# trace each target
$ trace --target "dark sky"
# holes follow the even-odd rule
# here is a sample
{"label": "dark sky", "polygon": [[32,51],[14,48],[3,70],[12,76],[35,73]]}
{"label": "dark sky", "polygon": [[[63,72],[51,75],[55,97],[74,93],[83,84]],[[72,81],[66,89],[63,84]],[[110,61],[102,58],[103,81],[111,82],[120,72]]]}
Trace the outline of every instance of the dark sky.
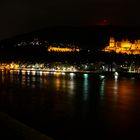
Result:
{"label": "dark sky", "polygon": [[37,0],[3,0],[3,3],[1,0],[0,9],[0,39],[11,37],[15,35],[21,34],[52,26],[93,26],[97,24],[104,24],[119,25],[140,26],[140,16],[139,7],[140,3],[139,0],[136,1],[132,0]]}

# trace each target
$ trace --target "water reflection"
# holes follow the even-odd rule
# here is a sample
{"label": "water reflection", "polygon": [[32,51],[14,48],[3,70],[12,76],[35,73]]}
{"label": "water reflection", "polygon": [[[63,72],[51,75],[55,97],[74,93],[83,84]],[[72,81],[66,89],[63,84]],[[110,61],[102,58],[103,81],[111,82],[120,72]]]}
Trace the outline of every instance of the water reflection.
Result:
{"label": "water reflection", "polygon": [[14,74],[13,76],[14,72],[12,69],[10,72],[10,82],[13,82]]}
{"label": "water reflection", "polygon": [[32,75],[35,76],[36,75],[36,71],[32,71]]}
{"label": "water reflection", "polygon": [[60,83],[61,85],[60,80],[59,78],[56,78],[55,84],[56,86],[56,90],[59,91],[60,89]]}
{"label": "water reflection", "polygon": [[35,71],[36,75],[39,76],[40,75],[40,71]]}
{"label": "water reflection", "polygon": [[5,80],[5,76],[4,72],[2,72],[2,77],[1,75],[2,84]]}
{"label": "water reflection", "polygon": [[115,90],[113,90],[114,98],[115,103],[117,101],[118,93],[118,77],[116,76],[114,83],[113,89]]}
{"label": "water reflection", "polygon": [[118,98],[118,96],[120,91],[117,89],[119,88],[118,85],[119,82],[118,79],[110,79],[108,80],[103,80],[100,87],[101,98],[102,100],[106,100],[111,99],[110,101],[112,102],[112,105],[114,105],[114,108],[117,102]]}
{"label": "water reflection", "polygon": [[62,87],[66,93],[66,88],[67,84],[66,86],[66,80],[64,78],[62,81]]}
{"label": "water reflection", "polygon": [[88,74],[84,74],[83,77],[84,75],[83,88],[83,94],[84,98],[83,96],[84,100],[87,100],[88,96],[88,91],[89,93],[88,88],[89,90],[88,78]]}
{"label": "water reflection", "polygon": [[42,70],[41,72],[40,70],[40,76],[44,75],[43,74]]}
{"label": "water reflection", "polygon": [[102,81],[101,79],[100,92],[100,97],[102,101],[104,99],[104,95],[105,93],[104,94],[105,90],[105,79],[103,79]]}
{"label": "water reflection", "polygon": [[26,72],[25,70],[21,70],[23,76],[24,74],[25,76]]}
{"label": "water reflection", "polygon": [[68,88],[69,91],[67,92],[71,95],[74,94],[74,87],[75,89],[74,80],[72,79],[68,82],[68,86],[69,90]]}
{"label": "water reflection", "polygon": [[30,71],[27,71],[27,75],[30,75]]}
{"label": "water reflection", "polygon": [[[48,81],[47,78],[51,79],[51,81],[54,81],[53,84],[54,82],[53,87],[55,84],[55,87],[56,91],[61,92],[59,91],[67,92],[67,90],[69,94],[73,94],[74,92],[74,88],[75,88],[74,84],[74,80],[75,74],[74,73],[64,74],[66,73],[54,72],[53,73],[49,75],[49,72],[36,71],[32,70],[33,71],[28,71],[22,70],[18,72],[18,71],[9,70],[10,73],[5,74],[3,70],[2,76],[2,82],[5,82],[5,78],[9,78],[10,82],[12,83],[16,82],[20,84],[23,87],[28,87],[33,89],[38,87],[41,88],[49,88],[48,83],[49,85],[53,82],[46,82]],[[67,80],[64,78],[68,78]]]}
{"label": "water reflection", "polygon": [[[44,74],[44,72],[38,74],[34,71],[27,72],[22,74],[21,71],[19,75],[16,71],[12,72],[0,72],[0,87],[0,106],[2,110],[14,115],[18,119],[32,126],[40,129],[47,133],[47,129],[54,136],[58,136],[58,132],[61,139],[66,139],[70,131],[71,131],[74,138],[73,128],[75,128],[81,132],[85,131],[85,135],[88,135],[89,130],[87,126],[94,128],[95,132],[100,129],[102,132],[105,130],[109,132],[113,130],[117,130],[121,135],[123,130],[127,128],[134,128],[135,124],[140,125],[139,117],[140,117],[139,109],[140,107],[140,87],[139,89],[140,82],[139,80],[131,79],[120,79],[122,78],[117,79],[113,78],[114,79],[99,79],[101,78],[96,79],[93,75],[87,74],[75,74],[65,73],[65,76],[61,73],[57,73],[53,74],[49,73]],[[57,130],[61,123],[62,125],[61,130]],[[62,132],[65,132],[66,138]],[[64,130],[71,130],[67,132]],[[80,136],[82,137],[80,132]]]}
{"label": "water reflection", "polygon": [[22,77],[22,81],[21,85],[24,87],[26,87],[26,76],[24,74]]}
{"label": "water reflection", "polygon": [[30,77],[27,77],[27,85],[29,88],[31,83],[30,82]]}
{"label": "water reflection", "polygon": [[33,88],[37,87],[36,86],[36,77],[32,76],[31,79],[31,85],[29,85]]}
{"label": "water reflection", "polygon": [[75,73],[71,73],[69,74],[71,79],[73,79],[75,75]]}
{"label": "water reflection", "polygon": [[65,72],[60,73],[63,75],[65,75]]}

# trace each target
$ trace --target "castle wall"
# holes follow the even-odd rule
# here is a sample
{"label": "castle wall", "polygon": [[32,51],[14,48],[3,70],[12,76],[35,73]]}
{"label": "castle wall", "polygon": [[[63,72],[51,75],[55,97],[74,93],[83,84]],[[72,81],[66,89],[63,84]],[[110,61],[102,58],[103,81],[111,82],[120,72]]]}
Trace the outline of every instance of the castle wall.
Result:
{"label": "castle wall", "polygon": [[108,52],[113,52],[113,51],[117,53],[121,53],[132,54],[136,55],[134,54],[140,54],[140,40],[137,40],[133,43],[132,43],[128,40],[123,40],[119,42],[117,40],[117,43],[113,37],[111,37],[109,42],[109,46],[106,46],[103,50],[103,51]]}

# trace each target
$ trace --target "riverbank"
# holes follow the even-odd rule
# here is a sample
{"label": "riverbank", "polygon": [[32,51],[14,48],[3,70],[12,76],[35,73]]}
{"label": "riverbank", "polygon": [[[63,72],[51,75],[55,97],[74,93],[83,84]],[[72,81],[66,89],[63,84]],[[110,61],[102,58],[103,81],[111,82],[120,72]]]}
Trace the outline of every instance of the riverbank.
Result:
{"label": "riverbank", "polygon": [[54,70],[38,69],[0,69],[0,71],[6,73],[4,74],[9,74],[7,73],[12,74],[10,73],[15,74],[21,75],[36,76],[41,76],[49,74],[63,75],[67,74],[65,75],[70,74],[72,76],[74,76],[76,74],[91,74],[95,77],[103,79],[101,78],[115,78],[113,77],[119,78],[123,77],[130,78],[135,78],[140,79],[140,73],[136,73],[124,72],[104,72],[88,71],[79,71],[81,70],[73,71],[68,71],[58,70]]}
{"label": "riverbank", "polygon": [[[136,73],[124,72],[117,72],[118,76],[117,74],[118,78],[120,77],[121,78],[125,77],[126,78],[133,78],[140,79],[140,73]],[[110,77],[115,77],[115,72],[101,72],[100,75],[105,75],[103,76],[110,78],[108,77],[112,78]]]}

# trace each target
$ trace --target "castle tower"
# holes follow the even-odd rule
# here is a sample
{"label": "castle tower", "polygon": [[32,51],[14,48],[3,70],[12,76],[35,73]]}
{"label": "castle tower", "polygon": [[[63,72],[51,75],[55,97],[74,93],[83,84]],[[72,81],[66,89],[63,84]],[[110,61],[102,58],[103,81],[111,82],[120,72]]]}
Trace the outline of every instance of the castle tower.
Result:
{"label": "castle tower", "polygon": [[115,46],[115,39],[112,37],[110,37],[109,46],[110,48],[114,48]]}

